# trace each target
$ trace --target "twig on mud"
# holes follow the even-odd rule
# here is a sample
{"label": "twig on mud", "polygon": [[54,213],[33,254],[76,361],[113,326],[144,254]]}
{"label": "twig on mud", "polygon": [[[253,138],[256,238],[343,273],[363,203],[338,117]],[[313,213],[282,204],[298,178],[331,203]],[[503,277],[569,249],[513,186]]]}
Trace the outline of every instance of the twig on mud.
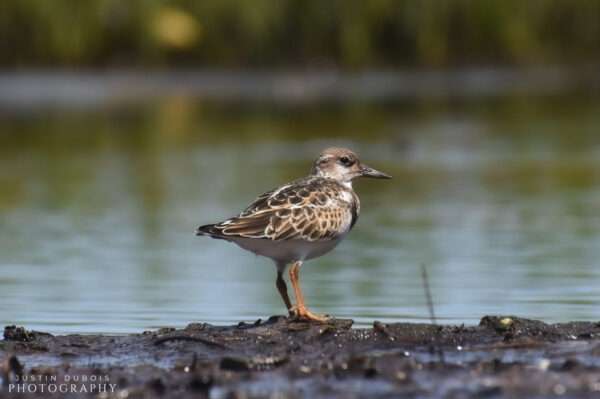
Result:
{"label": "twig on mud", "polygon": [[223,344],[206,338],[190,336],[186,335],[167,335],[169,336],[160,337],[154,341],[154,345],[158,345],[162,344],[166,342],[179,340],[182,341],[187,341],[200,342],[206,345],[223,349],[230,349],[229,347]]}
{"label": "twig on mud", "polygon": [[431,293],[429,284],[429,280],[427,270],[425,265],[421,264],[422,279],[429,312],[431,323],[435,326],[437,326],[437,322]]}
{"label": "twig on mud", "polygon": [[445,358],[443,350],[440,345],[439,347],[436,342],[439,342],[439,337],[441,330],[437,325],[437,321],[432,297],[429,284],[429,280],[427,270],[425,264],[421,264],[422,279],[430,318],[432,324],[436,329],[434,337],[434,344],[431,349],[438,354],[441,363],[445,365]]}

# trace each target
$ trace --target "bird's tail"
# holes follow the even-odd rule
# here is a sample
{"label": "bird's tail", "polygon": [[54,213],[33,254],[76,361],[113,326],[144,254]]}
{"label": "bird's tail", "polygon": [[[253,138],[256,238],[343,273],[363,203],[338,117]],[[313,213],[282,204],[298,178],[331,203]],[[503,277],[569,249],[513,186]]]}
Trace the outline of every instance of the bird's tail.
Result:
{"label": "bird's tail", "polygon": [[203,225],[198,227],[196,230],[196,235],[198,236],[207,235],[211,235],[214,230],[215,225],[213,224],[206,224],[208,225]]}
{"label": "bird's tail", "polygon": [[218,229],[216,224],[206,224],[208,225],[203,225],[198,227],[196,230],[196,236],[209,236],[215,238],[222,238],[222,235],[220,230]]}

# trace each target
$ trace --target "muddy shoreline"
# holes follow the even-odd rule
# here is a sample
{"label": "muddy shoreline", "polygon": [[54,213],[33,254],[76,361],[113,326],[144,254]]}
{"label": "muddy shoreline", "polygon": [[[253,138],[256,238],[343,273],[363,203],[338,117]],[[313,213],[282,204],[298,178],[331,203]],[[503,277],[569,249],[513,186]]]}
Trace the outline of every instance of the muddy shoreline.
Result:
{"label": "muddy shoreline", "polygon": [[163,329],[125,336],[79,335],[54,336],[7,325],[0,346],[0,398],[17,397],[95,397],[134,398],[145,397],[268,398],[438,397],[461,398],[504,397],[600,397],[600,322],[577,322],[554,324],[508,316],[484,316],[478,326],[463,326],[402,323],[384,324],[375,321],[372,328],[352,329],[352,320],[334,320],[325,324],[294,321],[277,315],[267,320],[224,327],[194,322],[183,329]]}

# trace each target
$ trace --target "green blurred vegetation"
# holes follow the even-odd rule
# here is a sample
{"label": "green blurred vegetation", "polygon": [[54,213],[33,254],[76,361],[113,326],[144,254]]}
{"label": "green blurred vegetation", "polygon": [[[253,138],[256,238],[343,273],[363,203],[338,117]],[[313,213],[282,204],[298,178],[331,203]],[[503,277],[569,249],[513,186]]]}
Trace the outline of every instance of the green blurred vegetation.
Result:
{"label": "green blurred vegetation", "polygon": [[451,66],[469,64],[529,64],[552,63],[566,64],[598,62],[600,52],[600,2],[581,0],[489,0],[485,1],[449,0],[394,1],[390,0],[355,1],[255,0],[183,0],[171,1],[149,0],[1,0],[0,5],[0,67],[29,66],[202,66],[221,67],[334,66],[351,68],[401,66]]}

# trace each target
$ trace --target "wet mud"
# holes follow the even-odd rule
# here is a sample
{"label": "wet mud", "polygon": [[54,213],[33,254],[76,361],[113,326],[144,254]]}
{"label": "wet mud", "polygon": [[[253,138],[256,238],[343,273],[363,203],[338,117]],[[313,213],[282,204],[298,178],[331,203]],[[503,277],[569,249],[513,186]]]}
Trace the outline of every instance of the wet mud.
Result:
{"label": "wet mud", "polygon": [[295,321],[275,316],[267,320],[228,326],[193,323],[182,329],[163,329],[125,336],[79,335],[54,336],[7,325],[0,346],[0,398],[20,397],[179,398],[391,398],[399,397],[500,398],[528,397],[600,398],[600,322],[577,322],[554,324],[508,316],[485,316],[477,326],[400,323],[388,324],[374,322],[372,329],[352,329],[352,320],[334,320],[324,324]]}

